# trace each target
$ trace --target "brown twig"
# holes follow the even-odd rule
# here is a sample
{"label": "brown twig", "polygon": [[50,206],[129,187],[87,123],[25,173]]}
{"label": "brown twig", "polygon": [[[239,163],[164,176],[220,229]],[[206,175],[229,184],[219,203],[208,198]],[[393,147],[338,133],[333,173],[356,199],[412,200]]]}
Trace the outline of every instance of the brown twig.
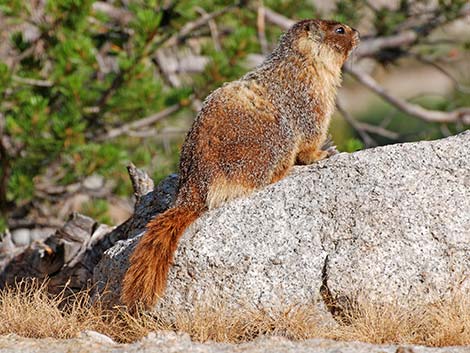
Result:
{"label": "brown twig", "polygon": [[351,114],[345,109],[343,107],[339,100],[337,100],[336,104],[337,108],[340,113],[349,124],[356,130],[366,146],[367,147],[376,146],[377,144],[376,142],[363,128],[359,127],[359,122],[357,122]]}
{"label": "brown twig", "polygon": [[207,14],[203,15],[195,21],[189,22],[183,26],[181,30],[173,35],[166,41],[165,46],[173,46],[178,44],[187,37],[195,30],[203,26],[215,18],[230,11],[239,6],[238,4],[233,4],[227,6],[220,10]]}
{"label": "brown twig", "polygon": [[175,104],[155,114],[149,116],[120,126],[110,130],[103,134],[95,138],[96,141],[102,141],[118,137],[125,134],[129,131],[140,129],[146,127],[155,123],[167,117],[177,111],[181,108],[181,104]]}
{"label": "brown twig", "polygon": [[371,57],[376,55],[381,51],[385,49],[404,47],[409,46],[417,42],[419,36],[417,32],[410,30],[409,30],[389,36],[370,38],[362,40],[360,45],[355,51],[355,56],[359,58],[367,57]]}
{"label": "brown twig", "polygon": [[170,137],[178,137],[183,136],[187,133],[187,129],[175,128],[169,129],[171,128],[167,128],[160,130],[153,128],[146,128],[146,129],[134,131],[129,131],[125,134],[130,137],[145,138],[152,137],[153,140],[156,141],[167,139]]}
{"label": "brown twig", "polygon": [[33,79],[29,78],[25,78],[14,75],[13,74],[12,79],[12,80],[18,83],[28,85],[40,87],[51,87],[53,86],[53,82],[46,80]]}
{"label": "brown twig", "polygon": [[21,228],[35,229],[36,228],[58,228],[62,226],[64,221],[56,218],[52,218],[42,219],[44,218],[24,219],[26,218],[18,219],[11,218],[8,220],[8,224],[10,231],[15,230]]}
{"label": "brown twig", "polygon": [[281,29],[286,30],[295,24],[295,21],[280,14],[266,7],[265,9],[264,7],[264,12],[266,20],[272,24],[279,26]]}
{"label": "brown twig", "polygon": [[134,17],[132,13],[122,8],[118,8],[106,2],[102,1],[97,1],[92,4],[93,11],[101,12],[105,14],[110,18],[124,26],[128,24]]}
{"label": "brown twig", "polygon": [[440,123],[454,123],[461,122],[464,124],[470,124],[470,108],[467,107],[448,112],[442,111],[430,110],[422,107],[416,104],[410,103],[389,93],[386,89],[381,86],[368,74],[354,67],[345,67],[344,70],[350,74],[359,82],[397,108],[407,114],[415,117],[427,122]]}
{"label": "brown twig", "polygon": [[399,138],[399,134],[393,131],[383,128],[385,127],[377,126],[361,122],[357,122],[357,123],[356,127],[364,131],[378,135],[392,140],[396,140]]}
{"label": "brown twig", "polygon": [[[211,19],[207,21],[209,27],[215,50],[217,51],[221,51],[221,46],[219,38],[219,33],[216,22],[215,22],[214,18]],[[208,14],[203,8],[199,7],[197,7],[197,11],[203,16],[208,16]]]}
{"label": "brown twig", "polygon": [[260,0],[259,5],[257,11],[257,26],[258,38],[260,43],[261,49],[263,55],[267,55],[268,53],[268,45],[266,37],[265,28],[265,19],[266,17],[265,12],[265,8],[262,0]]}

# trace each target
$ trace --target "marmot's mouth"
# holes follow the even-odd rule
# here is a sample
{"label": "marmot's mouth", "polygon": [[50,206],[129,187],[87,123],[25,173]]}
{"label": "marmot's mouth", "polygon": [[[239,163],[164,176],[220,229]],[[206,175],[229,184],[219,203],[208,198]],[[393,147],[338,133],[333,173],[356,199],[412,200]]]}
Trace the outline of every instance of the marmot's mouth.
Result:
{"label": "marmot's mouth", "polygon": [[353,46],[356,47],[357,47],[360,42],[360,37],[359,32],[356,31],[354,34],[353,39]]}

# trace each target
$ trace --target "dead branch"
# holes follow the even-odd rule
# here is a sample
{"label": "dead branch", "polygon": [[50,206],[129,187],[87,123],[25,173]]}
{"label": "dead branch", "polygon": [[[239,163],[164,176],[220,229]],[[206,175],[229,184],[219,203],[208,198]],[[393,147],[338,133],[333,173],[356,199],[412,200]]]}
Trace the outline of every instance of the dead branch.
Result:
{"label": "dead branch", "polygon": [[155,57],[158,65],[165,75],[171,75],[181,73],[199,73],[203,71],[208,63],[210,62],[210,58],[208,56],[198,55],[192,53],[188,50],[183,50],[174,52],[170,52],[167,48],[161,49],[156,52]]}
{"label": "dead branch", "polygon": [[419,37],[417,32],[409,30],[394,35],[383,37],[378,37],[366,39],[362,40],[360,45],[355,51],[355,56],[359,58],[367,57],[371,57],[376,55],[381,51],[385,49],[396,48],[405,46],[409,46],[417,41]]}
{"label": "dead branch", "polygon": [[357,122],[356,127],[364,131],[378,135],[392,140],[396,140],[399,138],[399,134],[393,131],[384,128],[380,126],[377,126],[361,122]]}
{"label": "dead branch", "polygon": [[134,16],[131,12],[126,10],[122,8],[118,8],[114,6],[109,3],[101,1],[95,1],[92,5],[92,9],[97,12],[101,12],[105,14],[110,18],[115,21],[125,26],[132,20]]}
{"label": "dead branch", "polygon": [[269,8],[265,8],[264,11],[265,16],[267,21],[273,24],[278,26],[284,30],[286,30],[295,24],[295,21],[280,14],[274,11]]}
{"label": "dead branch", "polygon": [[173,128],[166,128],[161,130],[157,130],[156,128],[147,129],[135,131],[129,131],[126,135],[131,137],[144,138],[152,137],[152,139],[156,141],[167,140],[171,137],[179,137],[183,136],[187,133],[187,129]]}
{"label": "dead branch", "polygon": [[260,0],[260,3],[257,10],[257,27],[258,37],[263,55],[267,55],[268,53],[268,45],[266,37],[265,28],[265,21],[266,17],[265,12],[266,10],[263,4],[263,0]]}
{"label": "dead branch", "polygon": [[181,104],[176,104],[157,113],[141,119],[120,126],[116,128],[112,129],[101,135],[95,138],[96,141],[102,141],[114,138],[126,134],[130,131],[140,129],[146,127],[155,123],[167,117],[177,111],[181,108]]}
{"label": "dead branch", "polygon": [[152,179],[148,175],[146,172],[135,167],[134,163],[130,163],[127,168],[132,184],[134,190],[134,194],[137,200],[138,200],[143,196],[150,192],[154,189],[154,183]]}
{"label": "dead branch", "polygon": [[52,87],[53,85],[54,84],[50,81],[46,80],[33,79],[29,78],[25,78],[14,75],[13,74],[12,79],[12,80],[18,83],[34,86],[43,87]]}
{"label": "dead branch", "polygon": [[[211,19],[207,21],[209,27],[215,50],[217,51],[221,51],[221,46],[219,38],[219,32],[217,26],[217,25],[214,19]],[[207,16],[208,14],[203,8],[199,7],[196,8],[197,12],[203,16]]]}
{"label": "dead branch", "polygon": [[63,221],[59,219],[50,217],[46,218],[41,218],[34,217],[30,218],[26,218],[20,219],[10,218],[8,221],[8,226],[10,230],[14,230],[22,228],[32,229],[37,228],[57,228],[63,226]]}
{"label": "dead branch", "polygon": [[454,123],[461,122],[464,124],[470,124],[470,108],[461,108],[450,112],[430,110],[392,95],[375,81],[372,76],[354,67],[345,67],[345,71],[352,75],[356,80],[397,108],[407,114],[428,122],[439,123]]}
{"label": "dead branch", "polygon": [[337,108],[340,113],[344,118],[357,132],[366,146],[367,147],[376,146],[377,144],[376,142],[363,128],[359,127],[359,122],[355,120],[353,116],[345,109],[343,107],[339,100],[337,100],[336,104]]}
{"label": "dead branch", "polygon": [[179,43],[187,37],[195,30],[205,25],[215,18],[228,12],[234,9],[240,5],[236,4],[233,4],[227,6],[220,10],[207,14],[203,15],[198,19],[194,21],[186,23],[181,30],[173,35],[166,41],[165,46],[173,46]]}

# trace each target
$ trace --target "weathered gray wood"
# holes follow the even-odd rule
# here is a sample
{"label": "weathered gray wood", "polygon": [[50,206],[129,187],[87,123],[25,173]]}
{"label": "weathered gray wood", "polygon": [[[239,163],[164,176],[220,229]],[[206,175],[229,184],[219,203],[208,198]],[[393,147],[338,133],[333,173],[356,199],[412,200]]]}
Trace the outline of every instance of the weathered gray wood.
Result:
{"label": "weathered gray wood", "polygon": [[17,247],[10,241],[7,233],[0,247],[0,288],[19,279],[30,277],[41,279],[49,278],[49,290],[53,293],[60,291],[66,284],[69,289],[76,291],[86,288],[90,285],[94,267],[100,260],[104,252],[120,240],[130,238],[142,232],[149,220],[157,214],[167,209],[173,201],[178,179],[177,175],[170,175],[154,189],[153,180],[143,171],[130,164],[128,170],[134,189],[136,200],[134,215],[122,224],[114,228],[97,222],[90,218],[77,213],[73,214],[63,227],[58,230],[43,242],[33,242],[30,246],[21,248]]}

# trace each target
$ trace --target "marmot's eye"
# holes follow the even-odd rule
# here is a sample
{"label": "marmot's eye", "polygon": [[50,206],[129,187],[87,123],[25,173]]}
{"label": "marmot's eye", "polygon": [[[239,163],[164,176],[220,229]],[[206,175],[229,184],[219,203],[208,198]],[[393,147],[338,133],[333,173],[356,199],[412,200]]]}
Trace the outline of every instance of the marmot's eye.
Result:
{"label": "marmot's eye", "polygon": [[345,30],[344,27],[339,27],[335,29],[335,33],[340,34],[345,34]]}

